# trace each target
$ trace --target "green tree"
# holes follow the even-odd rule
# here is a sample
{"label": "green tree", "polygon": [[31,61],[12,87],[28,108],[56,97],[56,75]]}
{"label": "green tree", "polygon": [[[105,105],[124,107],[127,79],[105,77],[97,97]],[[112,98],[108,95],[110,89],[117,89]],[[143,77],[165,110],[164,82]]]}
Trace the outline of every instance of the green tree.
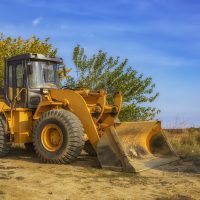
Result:
{"label": "green tree", "polygon": [[158,97],[159,93],[154,91],[156,85],[152,81],[152,77],[146,77],[142,74],[140,74],[130,66],[128,66],[128,58],[120,62],[119,57],[115,58],[107,55],[107,53],[100,50],[89,58],[86,55],[84,49],[77,45],[74,49],[73,56],[73,60],[76,67],[79,78],[77,80],[73,78],[69,78],[65,83],[66,87],[84,88],[88,88],[92,90],[105,89],[108,94],[113,94],[118,91],[121,91],[123,95],[123,105],[122,110],[119,117],[121,121],[145,120],[149,120],[154,118],[160,111],[154,107],[146,106],[145,105],[153,102]]}
{"label": "green tree", "polygon": [[55,57],[57,53],[57,49],[55,48],[53,48],[52,44],[49,43],[49,38],[42,40],[35,36],[33,36],[27,39],[23,39],[22,37],[13,38],[4,36],[3,34],[0,34],[0,86],[1,88],[3,84],[4,74],[4,59],[8,57],[14,56],[19,54],[30,53],[39,53],[50,56],[51,57]]}

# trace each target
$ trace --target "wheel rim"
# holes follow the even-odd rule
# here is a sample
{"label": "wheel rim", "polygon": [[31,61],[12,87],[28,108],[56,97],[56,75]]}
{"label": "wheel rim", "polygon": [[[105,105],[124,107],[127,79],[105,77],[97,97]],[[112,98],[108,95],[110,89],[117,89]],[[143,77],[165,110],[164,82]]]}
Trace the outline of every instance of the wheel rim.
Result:
{"label": "wheel rim", "polygon": [[53,152],[57,151],[61,146],[63,142],[63,135],[61,130],[57,125],[53,124],[49,124],[45,126],[42,131],[41,135],[41,139],[43,147],[48,151]]}

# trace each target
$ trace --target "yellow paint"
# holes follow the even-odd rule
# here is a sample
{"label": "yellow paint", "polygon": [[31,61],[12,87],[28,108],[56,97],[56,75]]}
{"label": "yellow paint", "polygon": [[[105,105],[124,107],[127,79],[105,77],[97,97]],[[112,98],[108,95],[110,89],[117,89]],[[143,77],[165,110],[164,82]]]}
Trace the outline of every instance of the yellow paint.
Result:
{"label": "yellow paint", "polygon": [[32,115],[32,111],[31,109],[23,108],[15,108],[12,112],[12,116],[11,113],[11,107],[10,107],[4,102],[0,102],[0,113],[1,113],[5,116],[7,123],[7,132],[10,132],[14,137],[14,143],[19,143],[32,142],[32,122],[33,124]]}
{"label": "yellow paint", "polygon": [[[97,92],[92,92],[89,90],[75,90],[51,89],[48,94],[43,96],[43,100],[39,104],[35,112],[32,117],[32,110],[23,108],[12,108],[12,109],[3,102],[0,102],[0,111],[5,114],[8,124],[8,129],[14,136],[14,142],[19,143],[32,142],[32,128],[34,121],[39,119],[43,113],[53,109],[62,109],[64,108],[74,113],[80,120],[83,125],[86,135],[95,149],[101,137],[107,128],[113,126],[116,119],[121,109],[122,101],[122,97],[121,93],[117,93],[114,97],[113,105],[107,105],[107,95],[105,91],[101,90]],[[122,144],[128,144],[133,141],[144,148],[149,152],[150,150],[149,142],[152,137],[161,130],[160,123],[156,122],[141,123],[123,123],[120,128],[115,127],[120,136],[123,132],[124,137],[120,139],[125,140]],[[44,128],[41,135],[41,140],[45,149],[51,152],[58,150],[63,142],[63,137],[62,132],[57,125],[50,124],[45,127]],[[133,130],[141,130],[135,134],[129,131],[130,127]],[[14,98],[17,102],[17,98],[24,89],[22,89],[16,94],[18,95]],[[127,137],[130,141],[126,141]]]}
{"label": "yellow paint", "polygon": [[2,100],[0,103],[0,112],[3,112],[7,110],[10,111],[11,108],[4,102]]}
{"label": "yellow paint", "polygon": [[[115,120],[118,116],[121,110],[122,102],[122,97],[121,93],[117,93],[114,97],[114,105],[106,105],[104,106],[104,110],[99,121],[101,121],[101,123],[100,127],[103,129],[107,128],[108,127],[113,126],[115,122]],[[114,110],[116,114],[114,115],[111,114]]]}
{"label": "yellow paint", "polygon": [[[79,90],[75,91],[71,90],[53,89],[49,90],[49,92],[51,99],[55,102],[62,102],[65,106],[65,102],[67,102],[66,108],[73,112],[80,120],[83,125],[86,134],[95,149],[101,136],[99,134],[99,130],[103,129],[110,126],[114,124],[114,121],[117,117],[121,109],[122,97],[121,93],[116,94],[114,98],[114,105],[106,105],[106,93],[103,89],[97,92],[91,92],[88,90]],[[95,116],[95,110],[98,113]],[[42,106],[43,102],[42,104],[38,106]],[[112,112],[115,111],[115,114]],[[36,118],[36,115],[33,116]]]}
{"label": "yellow paint", "polygon": [[32,110],[26,109],[17,109],[13,111],[13,115],[12,124],[10,120],[10,127],[13,126],[12,128],[12,132],[14,135],[14,142],[16,143],[20,143],[31,142],[32,140]]}
{"label": "yellow paint", "polygon": [[144,149],[149,153],[151,153],[150,143],[153,136],[162,134],[161,129],[161,125],[159,121],[139,121],[137,122],[123,122],[119,125],[116,125],[115,128],[122,145],[123,145],[124,149],[126,149],[130,146],[136,145],[140,146]]}
{"label": "yellow paint", "polygon": [[[95,148],[100,138],[99,131],[114,124],[114,121],[120,112],[122,99],[121,94],[117,94],[114,99],[114,105],[108,105],[106,99],[107,95],[105,91],[103,90],[93,92],[87,89],[78,90],[74,91],[74,90],[51,89],[47,95],[44,95],[42,100],[39,104],[32,117],[32,110],[27,109],[23,108],[15,108],[16,102],[19,100],[21,92],[25,90],[27,92],[25,88],[21,89],[17,88],[17,94],[11,107],[7,106],[4,102],[0,102],[0,112],[3,112],[5,114],[8,124],[7,130],[12,134],[14,134],[14,142],[18,143],[25,142],[30,142],[32,139],[32,126],[35,120],[39,119],[43,113],[53,109],[59,109],[64,108],[72,112],[79,118],[83,125],[86,134],[92,144]],[[9,87],[9,95],[12,100],[13,98],[13,89]],[[113,116],[113,111],[116,113]]]}
{"label": "yellow paint", "polygon": [[41,135],[41,139],[43,147],[48,151],[53,152],[57,151],[62,146],[63,142],[63,134],[61,130],[57,125],[53,124],[47,124],[43,129]]}
{"label": "yellow paint", "polygon": [[34,120],[38,120],[43,113],[53,109],[60,109],[63,104],[62,102],[57,102],[59,101],[55,102],[51,100],[52,101],[50,101],[46,99],[46,100],[40,102],[34,114],[33,118]]}
{"label": "yellow paint", "polygon": [[[10,135],[10,143],[27,143],[32,142],[33,135],[33,124],[40,119],[42,114],[53,109],[65,109],[70,111],[76,115],[82,123],[85,133],[85,138],[90,140],[98,155],[98,157],[101,161],[98,151],[100,146],[107,150],[102,155],[108,155],[108,148],[111,149],[111,153],[110,162],[113,158],[113,149],[119,153],[114,152],[119,157],[124,160],[129,153],[133,153],[133,155],[142,150],[143,150],[149,154],[154,153],[153,144],[159,140],[158,136],[162,135],[161,130],[160,122],[136,122],[116,124],[115,121],[117,119],[121,109],[122,103],[122,93],[116,93],[113,99],[113,105],[108,104],[107,97],[107,93],[103,90],[95,91],[91,91],[88,89],[72,90],[64,89],[47,89],[48,91],[42,96],[42,100],[39,104],[36,109],[16,108],[23,97],[25,97],[24,104],[22,107],[26,107],[27,103],[27,96],[28,88],[13,88],[9,86],[6,92],[11,103],[11,105],[6,105],[2,96],[0,96],[0,114],[5,116],[7,124],[6,126],[6,130]],[[60,149],[64,141],[63,133],[59,126],[53,123],[45,126],[41,133],[41,141],[44,148],[50,152],[55,152]],[[110,145],[107,149],[105,145],[106,141]],[[15,92],[17,96],[13,96]],[[135,152],[133,151],[135,147]]]}
{"label": "yellow paint", "polygon": [[84,99],[79,93],[72,90],[53,89],[49,91],[49,92],[53,100],[56,101],[62,102],[67,100],[69,102],[68,109],[69,109],[79,118],[83,125],[85,131],[92,144],[93,144],[95,148],[99,140],[99,137],[96,125],[95,124],[90,113],[87,105],[85,100]]}

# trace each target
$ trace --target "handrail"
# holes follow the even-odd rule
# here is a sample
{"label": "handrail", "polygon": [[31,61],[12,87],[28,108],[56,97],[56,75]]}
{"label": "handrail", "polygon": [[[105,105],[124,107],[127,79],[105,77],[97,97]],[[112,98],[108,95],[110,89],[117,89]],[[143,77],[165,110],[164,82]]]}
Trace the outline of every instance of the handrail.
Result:
{"label": "handrail", "polygon": [[14,134],[13,129],[13,111],[15,108],[15,104],[16,106],[17,99],[24,89],[26,92],[26,88],[22,88],[14,98],[13,104],[11,106],[11,125],[10,130],[11,134]]}

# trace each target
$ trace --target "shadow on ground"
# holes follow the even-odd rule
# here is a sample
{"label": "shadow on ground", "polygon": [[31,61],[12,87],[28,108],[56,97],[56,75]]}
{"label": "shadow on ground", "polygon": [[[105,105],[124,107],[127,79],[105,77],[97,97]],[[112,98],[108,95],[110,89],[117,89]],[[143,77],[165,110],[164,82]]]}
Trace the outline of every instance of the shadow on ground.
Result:
{"label": "shadow on ground", "polygon": [[[200,155],[195,155],[193,156],[189,156],[182,158],[180,158],[180,160],[173,162],[169,164],[157,167],[156,169],[161,171],[165,171],[177,173],[177,172],[186,173],[191,173],[200,174]],[[28,162],[37,163],[41,163],[39,159],[34,152],[27,151],[27,150],[22,147],[13,147],[10,152],[8,156],[3,159],[16,160],[23,160]],[[90,169],[101,169],[101,167],[97,157],[93,157],[89,156],[84,152],[82,152],[82,154],[72,163],[69,164],[72,166],[78,166]]]}
{"label": "shadow on ground", "polygon": [[[22,147],[12,147],[8,155],[2,159],[17,160],[22,160],[28,162],[37,163],[41,163],[40,159],[37,156],[34,151],[28,151]],[[69,164],[72,166],[79,166],[87,168],[93,168],[100,169],[101,167],[97,158],[98,157],[94,157],[88,156],[85,152],[81,152],[83,153],[72,163]],[[43,164],[45,164],[44,162]]]}
{"label": "shadow on ground", "polygon": [[175,172],[189,173],[200,174],[200,155],[192,155],[194,156],[189,156],[181,157],[180,160],[170,163],[166,165],[161,166],[156,169],[158,169],[164,171],[173,172],[177,173]]}
{"label": "shadow on ground", "polygon": [[[42,164],[36,165],[41,162],[34,152],[27,151],[22,147],[15,147],[11,149],[10,154],[6,157],[1,159],[0,168],[0,180],[7,180],[7,184],[13,184],[13,179],[16,180],[16,185],[20,180],[26,184],[36,188],[40,191],[41,187],[41,184],[47,184],[54,185],[52,190],[59,191],[59,190],[63,191],[66,186],[70,186],[67,192],[70,191],[74,194],[82,192],[85,195],[91,193],[91,199],[94,194],[102,196],[98,191],[104,191],[103,194],[109,194],[110,196],[117,195],[116,191],[125,198],[127,194],[132,200],[132,195],[137,193],[139,198],[141,194],[145,195],[146,199],[149,197],[154,200],[193,200],[198,194],[199,188],[198,179],[200,171],[200,159],[199,155],[187,157],[173,163],[164,166],[160,166],[157,170],[149,170],[142,173],[132,174],[134,173],[115,172],[107,170],[102,170],[96,157],[91,157],[84,153],[74,162],[65,166],[49,164],[49,165]],[[1,193],[7,195],[7,185],[4,191],[1,187],[0,196],[1,200]],[[40,179],[40,176],[47,178]],[[35,175],[32,176],[33,169]],[[61,183],[65,183],[63,188]],[[186,192],[186,187],[190,192]],[[24,195],[24,191],[19,194]],[[57,189],[53,188],[56,184]],[[73,182],[74,186],[70,187]],[[78,191],[76,187],[80,187]]]}

